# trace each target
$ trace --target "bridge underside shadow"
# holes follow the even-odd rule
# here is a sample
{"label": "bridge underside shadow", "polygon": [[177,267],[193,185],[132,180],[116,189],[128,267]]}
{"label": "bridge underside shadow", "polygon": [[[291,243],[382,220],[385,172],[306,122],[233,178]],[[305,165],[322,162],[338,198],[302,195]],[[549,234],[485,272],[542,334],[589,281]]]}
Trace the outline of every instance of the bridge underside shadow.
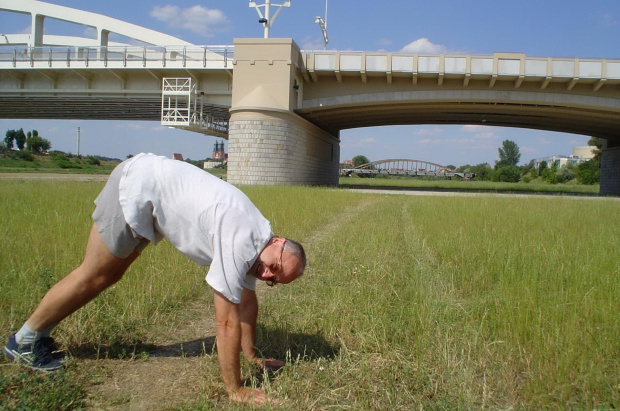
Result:
{"label": "bridge underside shadow", "polygon": [[498,82],[492,90],[486,83],[470,82],[465,89],[460,82],[444,82],[441,88],[437,88],[435,83],[428,81],[413,85],[410,81],[395,79],[389,84],[379,78],[367,79],[368,88],[384,90],[370,93],[351,94],[354,83],[359,87],[360,80],[345,78],[340,81],[322,78],[318,83],[304,83],[305,98],[302,107],[295,110],[298,115],[330,132],[354,128],[393,125],[480,125],[523,128],[559,132],[602,138],[605,142],[601,164],[601,195],[620,195],[620,102],[617,91],[591,95],[591,87],[578,87],[574,93],[568,93],[564,84],[551,84],[543,92],[537,84],[524,84],[517,90],[512,83],[502,84]]}
{"label": "bridge underside shadow", "polygon": [[[392,96],[392,100],[386,101],[386,93],[369,94],[321,99],[304,104],[304,108],[296,110],[297,114],[316,124],[333,131],[354,128],[393,125],[423,125],[428,124],[449,125],[480,125],[534,129],[592,136],[607,139],[614,146],[620,144],[620,106],[614,111],[585,107],[575,98],[563,95],[556,96],[545,94],[544,100],[555,100],[559,102],[533,102],[531,94],[537,93],[499,90],[495,91],[488,90],[483,93],[479,91],[446,90],[434,92],[431,98],[424,98],[420,92],[404,92],[399,96]],[[616,104],[616,100],[602,99],[601,104]],[[355,103],[341,103],[348,100],[355,100]],[[486,100],[479,98],[484,93]]]}

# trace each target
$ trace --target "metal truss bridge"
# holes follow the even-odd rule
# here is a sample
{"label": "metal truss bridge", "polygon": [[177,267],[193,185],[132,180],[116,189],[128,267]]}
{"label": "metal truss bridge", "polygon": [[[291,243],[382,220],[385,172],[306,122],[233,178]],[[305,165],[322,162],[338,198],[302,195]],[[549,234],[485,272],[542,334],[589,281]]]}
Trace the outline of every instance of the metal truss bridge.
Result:
{"label": "metal truss bridge", "polygon": [[438,164],[425,161],[410,159],[387,159],[364,164],[354,168],[340,169],[340,176],[350,176],[354,174],[361,176],[390,175],[397,176],[407,176],[414,177],[418,176],[441,177],[456,177],[464,179],[471,179],[474,175],[470,173],[458,173],[452,169]]}

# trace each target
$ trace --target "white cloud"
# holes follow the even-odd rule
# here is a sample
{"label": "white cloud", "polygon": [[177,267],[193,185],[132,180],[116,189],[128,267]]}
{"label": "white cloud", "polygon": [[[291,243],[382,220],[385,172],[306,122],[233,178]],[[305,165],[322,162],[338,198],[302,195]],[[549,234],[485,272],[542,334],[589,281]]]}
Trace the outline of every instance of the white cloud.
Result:
{"label": "white cloud", "polygon": [[123,123],[118,123],[113,126],[117,129],[130,130],[143,130],[145,127],[141,124],[130,122],[121,122]]}
{"label": "white cloud", "polygon": [[358,140],[356,139],[352,141],[342,141],[341,143],[341,147],[354,148],[363,148],[372,147],[376,145],[378,141],[374,138],[363,138]]}
{"label": "white cloud", "polygon": [[164,22],[170,27],[180,27],[205,37],[213,37],[213,31],[217,30],[215,26],[222,25],[228,23],[227,17],[221,10],[215,9],[209,9],[199,5],[192,6],[187,8],[181,8],[177,6],[169,5],[164,6],[155,6],[151,12],[151,16],[160,21]]}
{"label": "white cloud", "polygon": [[304,50],[322,50],[323,48],[323,41],[321,38],[310,36],[306,36],[308,37],[303,38],[301,42],[301,49]]}
{"label": "white cloud", "polygon": [[465,125],[461,127],[462,131],[467,132],[473,133],[477,133],[482,131],[486,131],[487,129],[487,127],[486,126],[476,125]]}
{"label": "white cloud", "polygon": [[439,54],[446,53],[447,50],[445,46],[432,43],[428,38],[420,38],[410,43],[401,49],[400,51],[406,53],[418,53]]}
{"label": "white cloud", "polygon": [[475,125],[465,125],[460,129],[464,132],[470,133],[474,134],[474,138],[478,140],[488,140],[499,139],[500,135],[496,131],[499,129],[494,127],[489,126]]}
{"label": "white cloud", "polygon": [[422,128],[418,130],[417,130],[412,134],[416,135],[423,136],[428,136],[439,135],[443,133],[445,131],[441,128],[439,127],[435,127],[433,128]]}

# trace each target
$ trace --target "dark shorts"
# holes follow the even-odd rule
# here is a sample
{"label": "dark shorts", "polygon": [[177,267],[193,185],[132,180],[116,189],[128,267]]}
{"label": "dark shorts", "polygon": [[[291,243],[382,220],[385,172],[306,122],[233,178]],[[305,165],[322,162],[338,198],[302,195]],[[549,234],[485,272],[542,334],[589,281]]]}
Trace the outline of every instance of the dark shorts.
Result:
{"label": "dark shorts", "polygon": [[97,227],[98,231],[107,247],[116,257],[125,258],[135,251],[139,253],[143,251],[148,245],[150,241],[136,234],[126,222],[119,199],[119,189],[120,181],[125,163],[124,162],[117,166],[110,176],[106,185],[95,201],[96,207],[92,217]]}

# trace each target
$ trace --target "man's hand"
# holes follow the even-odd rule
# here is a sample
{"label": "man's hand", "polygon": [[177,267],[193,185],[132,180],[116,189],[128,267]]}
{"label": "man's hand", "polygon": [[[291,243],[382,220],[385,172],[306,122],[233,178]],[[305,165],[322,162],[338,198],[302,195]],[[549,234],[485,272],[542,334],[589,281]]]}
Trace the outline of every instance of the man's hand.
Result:
{"label": "man's hand", "polygon": [[287,364],[286,363],[282,361],[274,359],[265,359],[264,362],[264,367],[265,369],[274,371],[283,367]]}
{"label": "man's hand", "polygon": [[256,357],[249,360],[258,366],[261,370],[274,371],[285,366],[287,364],[282,361],[274,359],[264,359]]}
{"label": "man's hand", "polygon": [[267,402],[276,403],[276,401],[268,397],[264,392],[260,390],[247,387],[241,387],[236,391],[230,394],[230,399],[235,402],[245,403],[250,404],[263,404]]}

